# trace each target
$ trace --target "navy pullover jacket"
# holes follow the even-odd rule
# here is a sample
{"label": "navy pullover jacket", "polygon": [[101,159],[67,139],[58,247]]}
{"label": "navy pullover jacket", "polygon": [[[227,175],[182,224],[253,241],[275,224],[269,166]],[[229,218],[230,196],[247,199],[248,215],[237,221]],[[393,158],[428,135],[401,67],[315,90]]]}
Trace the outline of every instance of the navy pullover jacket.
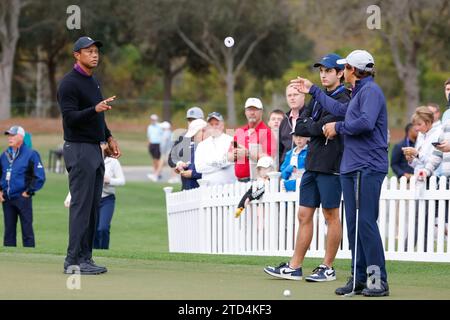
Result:
{"label": "navy pullover jacket", "polygon": [[103,98],[100,90],[100,86],[95,77],[83,75],[74,69],[65,75],[59,85],[57,95],[58,102],[62,113],[64,134],[64,140],[72,142],[98,143],[106,140],[112,135],[106,125],[105,120],[104,112],[96,113],[95,106],[104,99]]}
{"label": "navy pullover jacket", "polygon": [[388,173],[388,146],[387,139],[388,125],[386,101],[383,93],[380,87],[374,81],[372,76],[356,81],[351,100],[347,103],[342,103],[329,97],[318,87],[313,85],[310,90],[310,94],[328,111],[337,116],[345,116],[345,120],[336,122],[336,132],[344,136],[344,151],[340,169],[342,174],[348,173],[365,168],[370,168],[375,171],[383,173]]}

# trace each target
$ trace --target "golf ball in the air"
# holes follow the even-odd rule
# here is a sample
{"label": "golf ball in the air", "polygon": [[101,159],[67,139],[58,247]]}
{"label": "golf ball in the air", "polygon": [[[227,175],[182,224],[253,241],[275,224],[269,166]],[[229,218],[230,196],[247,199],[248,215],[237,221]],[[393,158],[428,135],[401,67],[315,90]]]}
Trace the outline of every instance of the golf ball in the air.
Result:
{"label": "golf ball in the air", "polygon": [[283,295],[287,297],[291,295],[291,294],[290,290],[286,289],[285,291],[284,289]]}
{"label": "golf ball in the air", "polygon": [[234,43],[234,39],[231,37],[227,37],[224,39],[224,43],[226,47],[233,47]]}

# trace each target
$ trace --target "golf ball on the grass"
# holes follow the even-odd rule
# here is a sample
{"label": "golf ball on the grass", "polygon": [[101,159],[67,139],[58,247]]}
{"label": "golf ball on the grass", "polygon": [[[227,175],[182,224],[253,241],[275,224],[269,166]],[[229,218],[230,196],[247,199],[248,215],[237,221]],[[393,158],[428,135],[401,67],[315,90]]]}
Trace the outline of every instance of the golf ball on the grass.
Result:
{"label": "golf ball on the grass", "polygon": [[285,291],[284,289],[283,295],[286,297],[290,296],[291,294],[290,290],[286,289]]}
{"label": "golf ball on the grass", "polygon": [[227,37],[224,39],[224,43],[226,47],[233,47],[234,43],[234,41],[233,37]]}

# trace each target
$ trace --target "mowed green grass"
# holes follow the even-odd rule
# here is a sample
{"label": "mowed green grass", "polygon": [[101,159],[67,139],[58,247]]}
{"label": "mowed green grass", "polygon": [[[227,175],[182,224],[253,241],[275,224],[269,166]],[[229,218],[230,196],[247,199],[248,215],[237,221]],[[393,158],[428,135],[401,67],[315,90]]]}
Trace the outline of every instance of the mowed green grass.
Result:
{"label": "mowed green grass", "polygon": [[[266,265],[286,261],[287,257],[266,257],[168,253],[167,228],[163,185],[150,183],[129,183],[117,190],[117,205],[111,231],[111,250],[94,250],[95,261],[110,268],[107,274],[96,276],[81,276],[81,290],[68,290],[66,286],[67,276],[61,273],[67,242],[68,210],[62,205],[67,191],[67,177],[63,175],[49,174],[45,188],[34,198],[34,223],[37,247],[33,249],[22,248],[19,231],[17,248],[0,248],[0,299],[207,299],[240,300],[255,299],[260,300],[273,299],[344,299],[333,294],[335,288],[345,283],[350,267],[349,260],[338,260],[335,265],[339,280],[329,283],[313,284],[302,281],[296,282],[269,278],[261,269]],[[450,299],[450,278],[449,265],[442,263],[395,262],[389,261],[387,265],[392,295],[387,299]],[[317,259],[306,259],[303,272],[308,273],[321,261]],[[287,288],[293,293],[289,298],[284,297],[282,293]],[[0,220],[0,233],[3,234],[3,219]]]}

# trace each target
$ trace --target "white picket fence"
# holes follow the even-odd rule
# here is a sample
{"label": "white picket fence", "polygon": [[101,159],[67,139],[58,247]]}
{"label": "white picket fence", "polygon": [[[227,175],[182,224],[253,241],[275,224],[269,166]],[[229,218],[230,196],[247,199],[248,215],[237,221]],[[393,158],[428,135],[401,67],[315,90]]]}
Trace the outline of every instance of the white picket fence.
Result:
{"label": "white picket fence", "polygon": [[[266,184],[266,191],[261,200],[253,201],[238,219],[234,217],[234,213],[241,198],[252,183],[240,183],[210,187],[200,180],[200,188],[191,190],[173,193],[171,187],[165,188],[168,225],[169,247],[170,252],[251,255],[292,256],[299,223],[297,217],[299,192],[284,192],[279,173],[270,173],[270,180]],[[440,178],[438,185],[436,177],[432,177],[428,189],[416,187],[414,177],[408,185],[406,178],[391,177],[384,180],[381,193],[378,224],[387,260],[450,262],[450,238],[445,235],[447,227],[445,221],[446,200],[450,200],[450,194],[445,177]],[[323,257],[325,250],[327,227],[320,207],[316,212],[314,218],[314,232],[312,242],[306,257]],[[336,258],[351,258],[342,200],[340,212],[343,229],[343,238]],[[416,228],[416,210],[418,210],[418,223]],[[437,201],[438,211],[435,218]]]}

